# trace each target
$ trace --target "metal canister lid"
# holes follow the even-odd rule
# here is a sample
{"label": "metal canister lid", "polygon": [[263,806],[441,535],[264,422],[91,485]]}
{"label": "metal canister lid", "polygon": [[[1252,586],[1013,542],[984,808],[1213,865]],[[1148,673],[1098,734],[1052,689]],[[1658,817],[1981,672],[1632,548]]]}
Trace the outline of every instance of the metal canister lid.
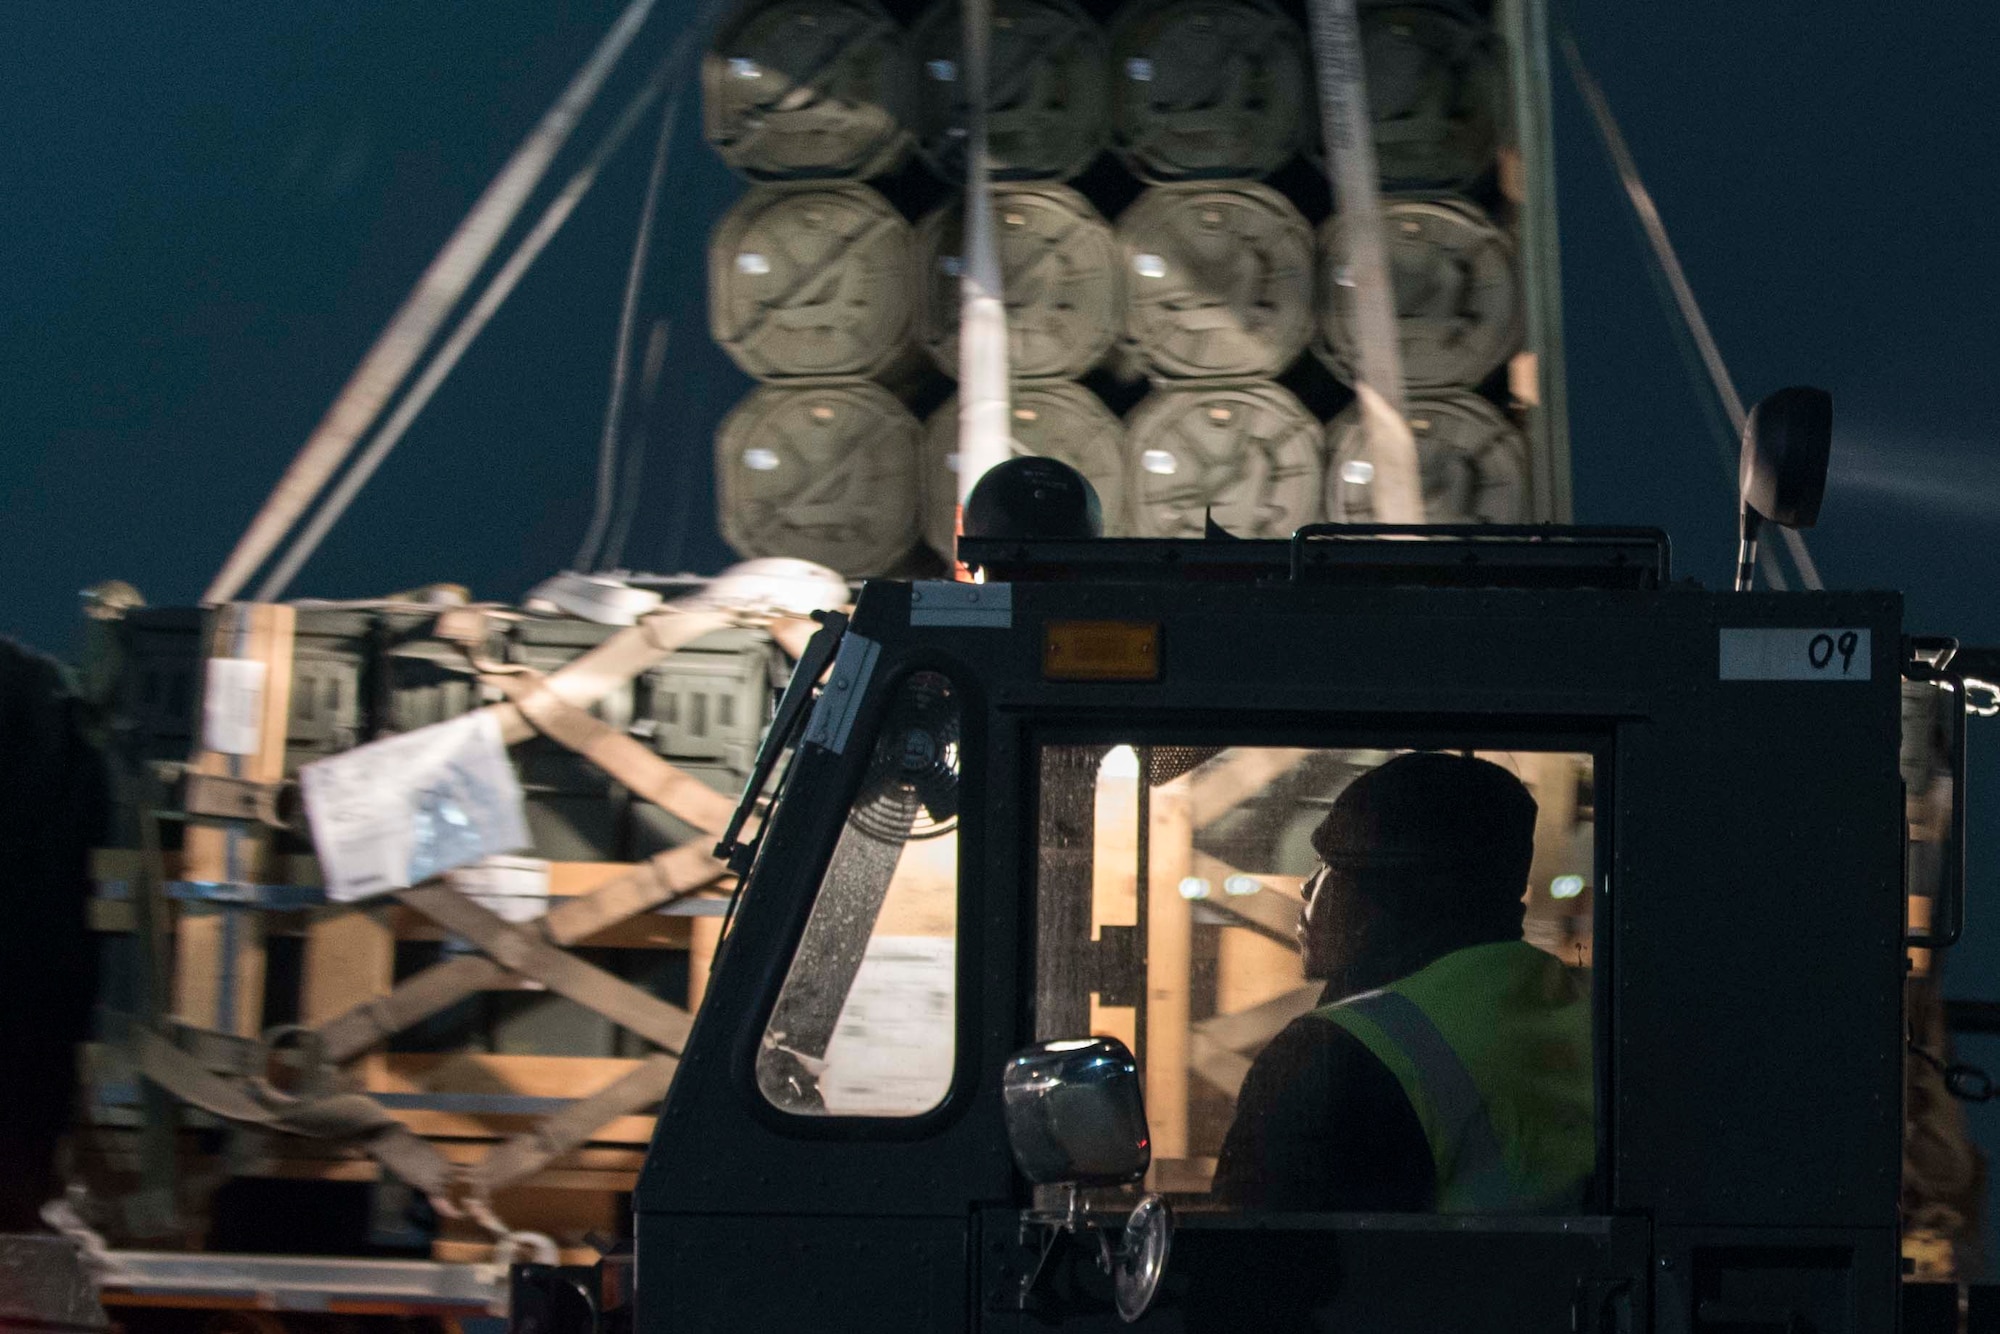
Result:
{"label": "metal canister lid", "polygon": [[1179,384],[1158,386],[1127,418],[1126,446],[1132,531],[1142,537],[1198,537],[1204,533],[1204,516],[1211,510],[1217,524],[1238,537],[1285,537],[1301,525],[1319,520],[1323,503],[1323,444],[1320,424],[1288,390],[1271,382],[1246,381],[1234,384]]}
{"label": "metal canister lid", "polygon": [[[1439,524],[1526,523],[1533,519],[1528,442],[1497,406],[1473,393],[1447,391],[1410,399],[1406,410],[1417,448],[1426,522]],[[1329,458],[1326,513],[1333,522],[1367,523],[1375,521],[1370,493],[1375,470],[1364,454],[1358,407],[1351,405],[1327,425]]]}
{"label": "metal canister lid", "polygon": [[1152,181],[1264,176],[1293,157],[1304,142],[1311,101],[1305,37],[1297,24],[1266,0],[1132,0],[1112,26],[1113,145],[1135,174]]}
{"label": "metal canister lid", "polygon": [[[1072,0],[996,0],[992,12],[987,129],[991,176],[997,180],[1066,180],[1083,170],[1106,146],[1110,100],[1108,46],[1100,28]],[[917,126],[919,151],[933,171],[954,184],[965,180],[965,103],[960,87],[962,55],[962,8],[957,0],[940,0],[917,21],[911,37],[917,60]]]}
{"label": "metal canister lid", "polygon": [[[1035,455],[1053,458],[1076,468],[1095,488],[1103,511],[1105,536],[1126,536],[1124,425],[1088,388],[1064,381],[1040,381],[1015,385],[1012,392],[1012,451],[1016,456]],[[957,497],[958,399],[954,395],[927,422],[923,471],[923,524],[925,540],[938,553],[948,555],[953,551]]]}
{"label": "metal canister lid", "polygon": [[864,185],[830,185],[807,187],[754,187],[719,223],[710,247],[709,298],[712,336],[743,370],[765,379],[869,375],[893,365],[908,348],[912,319],[909,225],[883,197]]}
{"label": "metal canister lid", "polygon": [[[1383,208],[1405,381],[1412,388],[1476,386],[1521,346],[1525,319],[1514,244],[1473,204],[1456,198],[1406,199],[1385,200]],[[1321,227],[1318,351],[1337,376],[1351,384],[1357,351],[1353,326],[1353,287],[1346,278],[1342,231],[1338,214]]]}
{"label": "metal canister lid", "polygon": [[871,0],[783,0],[754,10],[723,34],[704,60],[704,134],[729,166],[755,180],[864,178],[892,170],[909,151],[916,72],[906,37],[886,11]]}
{"label": "metal canister lid", "polygon": [[716,442],[718,523],[727,542],[745,557],[785,556],[814,561],[853,578],[882,574],[908,553],[918,540],[919,423],[893,394],[867,381],[836,384],[760,387],[733,410],[720,427]]}
{"label": "metal canister lid", "polygon": [[1312,231],[1297,209],[1275,190],[1252,182],[1159,186],[1147,191],[1119,218],[1118,233],[1129,293],[1125,334],[1154,373],[1171,378],[1274,376],[1297,358],[1312,332]]}
{"label": "metal canister lid", "polygon": [[[1014,184],[993,190],[994,221],[1008,321],[1010,372],[1017,379],[1074,377],[1095,367],[1114,343],[1122,320],[1122,282],[1112,230],[1082,195],[1063,186]],[[963,217],[956,201],[922,219],[916,234],[919,340],[948,375],[957,375]]]}
{"label": "metal canister lid", "polygon": [[1379,175],[1386,186],[1399,189],[1445,189],[1462,187],[1480,176],[1495,161],[1506,86],[1496,37],[1489,23],[1455,0],[1380,0],[1361,6],[1361,37]]}

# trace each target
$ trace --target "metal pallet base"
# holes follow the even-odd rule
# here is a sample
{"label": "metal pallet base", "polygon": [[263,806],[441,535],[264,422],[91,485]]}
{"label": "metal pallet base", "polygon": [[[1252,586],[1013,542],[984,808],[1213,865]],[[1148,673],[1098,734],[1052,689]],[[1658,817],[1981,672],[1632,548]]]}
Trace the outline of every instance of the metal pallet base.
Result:
{"label": "metal pallet base", "polygon": [[394,1308],[432,1312],[504,1312],[508,1288],[505,1273],[494,1266],[414,1260],[136,1251],[119,1250],[108,1253],[114,1268],[102,1284],[107,1305],[143,1305],[153,1298],[179,1305],[213,1304],[283,1311],[332,1312]]}

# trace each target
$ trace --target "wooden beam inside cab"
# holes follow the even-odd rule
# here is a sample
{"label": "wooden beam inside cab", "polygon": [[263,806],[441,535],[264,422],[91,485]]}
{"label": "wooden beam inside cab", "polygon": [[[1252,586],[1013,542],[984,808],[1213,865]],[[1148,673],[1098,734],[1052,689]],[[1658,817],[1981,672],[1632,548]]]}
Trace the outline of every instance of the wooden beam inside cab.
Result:
{"label": "wooden beam inside cab", "polygon": [[1184,775],[1151,791],[1150,800],[1147,894],[1147,981],[1145,1097],[1155,1159],[1178,1159],[1188,1156],[1188,1090],[1190,1047],[1192,932],[1192,905],[1180,892],[1181,881],[1191,875],[1194,822],[1189,780]]}

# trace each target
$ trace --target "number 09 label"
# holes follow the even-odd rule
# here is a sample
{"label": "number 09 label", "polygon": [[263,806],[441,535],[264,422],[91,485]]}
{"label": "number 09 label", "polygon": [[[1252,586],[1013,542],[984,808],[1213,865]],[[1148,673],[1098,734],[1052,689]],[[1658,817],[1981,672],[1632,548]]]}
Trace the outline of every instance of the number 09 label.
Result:
{"label": "number 09 label", "polygon": [[1867,628],[1724,628],[1720,630],[1720,679],[1728,681],[1869,681],[1872,669],[1870,632]]}

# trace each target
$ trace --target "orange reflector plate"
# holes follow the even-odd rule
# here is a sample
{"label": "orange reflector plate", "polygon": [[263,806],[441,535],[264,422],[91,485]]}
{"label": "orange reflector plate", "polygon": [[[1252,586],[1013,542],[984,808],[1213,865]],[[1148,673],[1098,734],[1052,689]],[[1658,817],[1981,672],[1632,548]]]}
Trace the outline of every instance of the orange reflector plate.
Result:
{"label": "orange reflector plate", "polygon": [[1159,678],[1159,626],[1155,623],[1111,621],[1049,621],[1044,628],[1043,676],[1051,680],[1104,681],[1151,681]]}

